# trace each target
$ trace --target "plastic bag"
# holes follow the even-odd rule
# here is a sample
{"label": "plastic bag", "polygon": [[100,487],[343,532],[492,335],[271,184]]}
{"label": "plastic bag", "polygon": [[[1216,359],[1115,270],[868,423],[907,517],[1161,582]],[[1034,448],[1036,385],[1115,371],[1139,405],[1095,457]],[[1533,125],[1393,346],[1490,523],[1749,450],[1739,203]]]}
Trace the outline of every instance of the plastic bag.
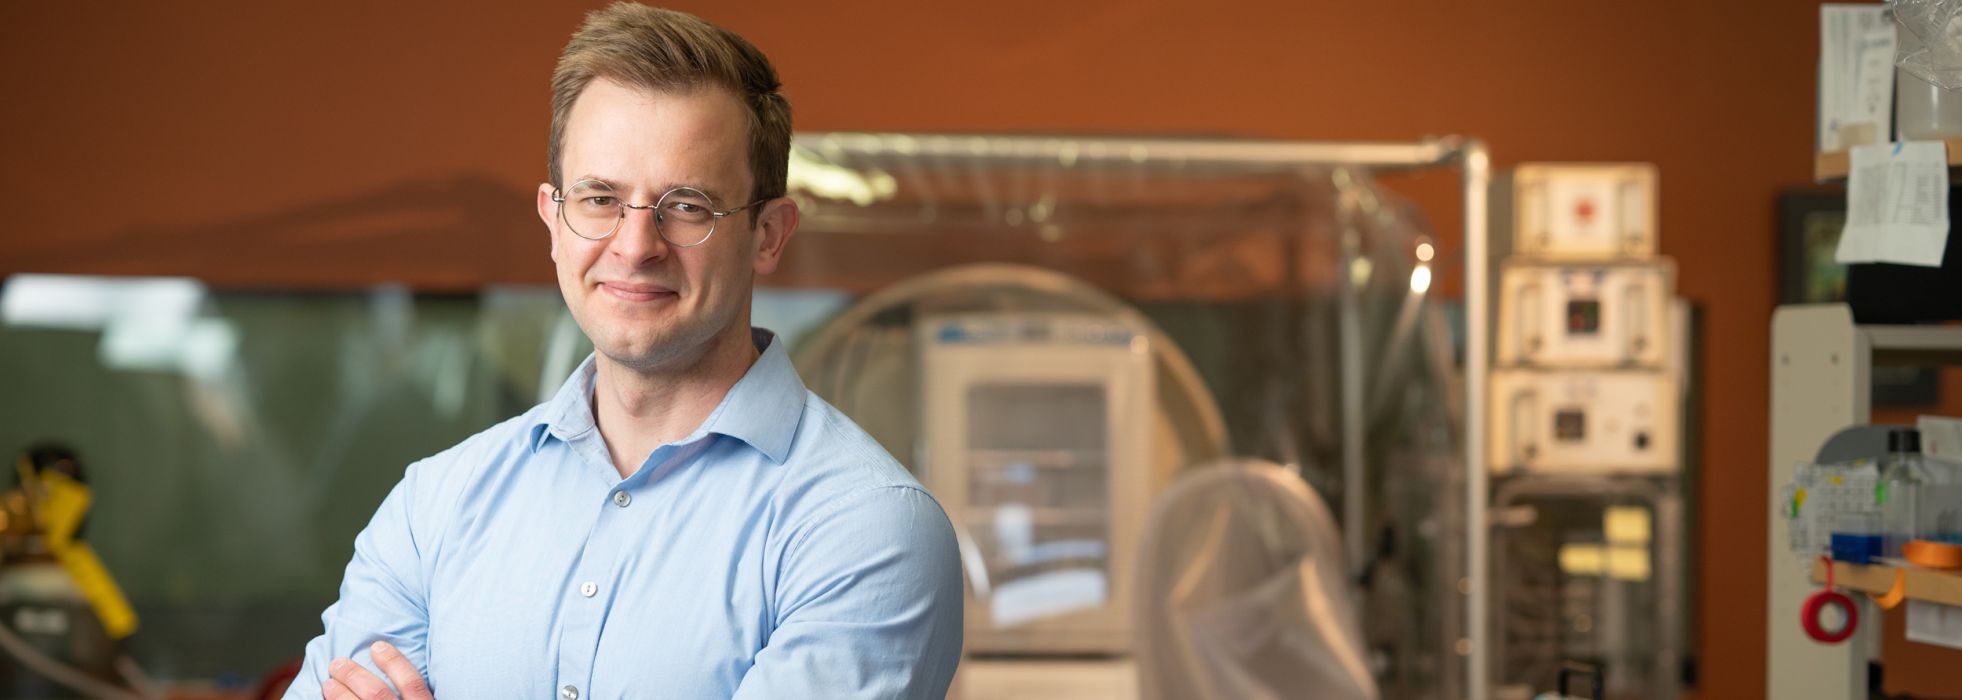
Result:
{"label": "plastic bag", "polygon": [[1962,0],[1897,0],[1891,6],[1896,21],[1905,32],[1901,35],[1897,50],[1896,64],[1913,76],[1948,90],[1962,90]]}

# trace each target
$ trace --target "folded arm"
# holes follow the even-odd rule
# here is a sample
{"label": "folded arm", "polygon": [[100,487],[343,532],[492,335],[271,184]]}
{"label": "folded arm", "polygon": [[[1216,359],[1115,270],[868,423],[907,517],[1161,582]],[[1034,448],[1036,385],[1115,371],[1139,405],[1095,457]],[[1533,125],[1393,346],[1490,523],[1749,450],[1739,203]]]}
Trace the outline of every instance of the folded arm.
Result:
{"label": "folded arm", "polygon": [[775,628],[734,695],[740,699],[799,697],[856,698],[942,698],[946,693],[961,653],[963,589],[957,549],[951,526],[939,505],[917,487],[881,487],[847,495],[793,533],[780,565]]}
{"label": "folded arm", "polygon": [[284,696],[288,700],[317,700],[322,697],[322,686],[330,680],[332,661],[345,657],[378,673],[382,670],[371,657],[370,646],[380,640],[401,651],[399,656],[416,667],[426,669],[427,608],[421,561],[411,522],[416,467],[411,467],[403,480],[393,489],[355,541],[355,552],[342,581],[339,599],[322,614],[324,633],[307,643],[303,668]]}

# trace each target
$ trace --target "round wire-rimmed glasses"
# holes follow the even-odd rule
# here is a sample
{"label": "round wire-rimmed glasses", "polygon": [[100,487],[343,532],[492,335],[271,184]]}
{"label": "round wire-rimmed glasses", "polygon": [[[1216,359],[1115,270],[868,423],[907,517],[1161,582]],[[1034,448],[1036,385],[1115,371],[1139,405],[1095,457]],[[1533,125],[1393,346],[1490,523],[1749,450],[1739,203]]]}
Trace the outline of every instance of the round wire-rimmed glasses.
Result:
{"label": "round wire-rimmed glasses", "polygon": [[568,189],[554,191],[553,200],[558,203],[561,220],[578,236],[591,240],[607,239],[616,231],[630,209],[653,210],[656,232],[669,244],[678,247],[694,247],[706,242],[714,232],[721,218],[747,210],[770,200],[764,199],[727,210],[717,210],[712,198],[698,189],[684,186],[668,190],[653,205],[642,205],[625,202],[610,185],[600,180],[587,179],[576,182]]}

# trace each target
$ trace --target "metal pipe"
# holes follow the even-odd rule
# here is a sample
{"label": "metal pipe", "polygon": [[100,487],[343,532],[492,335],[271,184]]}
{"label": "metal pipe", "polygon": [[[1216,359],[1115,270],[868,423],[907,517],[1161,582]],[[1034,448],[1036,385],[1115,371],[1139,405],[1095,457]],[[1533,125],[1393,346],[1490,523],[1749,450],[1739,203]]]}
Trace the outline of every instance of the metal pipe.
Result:
{"label": "metal pipe", "polygon": [[1189,167],[1266,165],[1286,168],[1309,164],[1353,165],[1385,168],[1429,166],[1446,163],[1459,152],[1462,141],[1454,137],[1431,138],[1416,142],[1287,142],[1211,139],[1092,137],[1076,138],[998,135],[955,136],[832,132],[801,132],[794,136],[793,144],[822,154],[843,152],[871,156],[943,157],[997,162],[1054,161],[1069,165],[1134,165],[1155,160],[1177,161]]}
{"label": "metal pipe", "polygon": [[1357,221],[1360,206],[1354,181],[1346,170],[1335,170],[1334,177],[1337,194],[1338,241],[1340,256],[1337,290],[1338,308],[1341,426],[1341,464],[1343,477],[1342,526],[1348,561],[1348,572],[1352,587],[1358,586],[1367,556],[1365,508],[1366,494],[1364,479],[1364,383],[1366,368],[1364,364],[1360,302],[1357,286],[1365,281],[1356,278],[1357,262],[1361,255],[1361,234]]}
{"label": "metal pipe", "polygon": [[1462,160],[1465,206],[1464,210],[1466,354],[1465,358],[1466,404],[1463,439],[1466,475],[1466,621],[1467,697],[1471,700],[1486,700],[1489,696],[1489,629],[1487,619],[1489,572],[1487,557],[1489,469],[1486,463],[1485,436],[1489,360],[1488,199],[1491,161],[1484,143],[1474,140],[1466,142],[1459,154]]}

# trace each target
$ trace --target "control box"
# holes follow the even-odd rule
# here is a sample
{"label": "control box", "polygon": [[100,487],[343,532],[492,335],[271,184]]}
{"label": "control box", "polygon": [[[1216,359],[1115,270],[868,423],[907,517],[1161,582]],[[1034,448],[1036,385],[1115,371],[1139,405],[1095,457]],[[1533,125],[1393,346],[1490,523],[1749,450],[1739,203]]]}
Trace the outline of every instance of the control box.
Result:
{"label": "control box", "polygon": [[1585,473],[1602,474],[1674,472],[1680,463],[1681,395],[1679,373],[1658,369],[1563,370],[1494,369],[1490,386],[1488,460],[1494,472]]}
{"label": "control box", "polygon": [[1538,163],[1520,165],[1497,180],[1492,203],[1495,232],[1512,234],[1512,255],[1552,260],[1602,260],[1652,257],[1656,252],[1658,234],[1657,170],[1653,164],[1572,164]]}
{"label": "control box", "polygon": [[1498,364],[1570,367],[1661,366],[1669,361],[1670,302],[1674,291],[1674,262],[1660,258],[1654,262],[1611,264],[1558,264],[1510,263],[1502,270],[1496,346]]}

